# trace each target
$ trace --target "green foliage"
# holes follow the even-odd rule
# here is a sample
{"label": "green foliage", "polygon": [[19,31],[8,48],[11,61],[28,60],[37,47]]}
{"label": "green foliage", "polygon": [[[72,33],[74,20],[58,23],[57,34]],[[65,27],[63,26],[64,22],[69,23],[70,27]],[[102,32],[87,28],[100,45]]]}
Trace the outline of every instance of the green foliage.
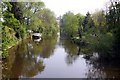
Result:
{"label": "green foliage", "polygon": [[106,18],[106,14],[105,16],[104,11],[100,10],[97,11],[92,14],[92,18],[95,24],[95,27],[99,29],[98,30],[102,32],[103,33],[105,33],[107,31]]}
{"label": "green foliage", "polygon": [[113,51],[113,53],[111,54],[113,54],[115,58],[119,58],[120,56],[120,2],[118,1],[114,1],[116,2],[112,1],[110,7],[109,6],[109,11],[106,16],[107,20],[108,27],[109,29],[108,30],[112,32],[114,37]]}
{"label": "green foliage", "polygon": [[79,13],[75,15],[77,17],[78,21],[79,28],[80,26],[81,28],[84,18],[85,17],[81,14]]}
{"label": "green foliage", "polygon": [[[4,19],[3,17],[4,21],[1,23],[3,24],[2,29],[2,56],[3,58],[7,56],[8,54],[7,48],[8,49],[14,45],[16,44],[17,40],[21,39],[19,38],[24,38],[26,35],[26,31],[25,27],[20,24],[19,19],[18,21],[15,17],[15,14],[11,13],[10,11],[15,8],[11,8],[12,6],[9,2],[6,2],[2,4],[6,6],[2,8],[5,10],[3,11],[3,15]],[[4,9],[5,7],[7,9]]]}
{"label": "green foliage", "polygon": [[[7,55],[7,49],[9,49],[9,48],[17,43],[17,39],[18,41],[25,38],[26,38],[27,34],[26,30],[27,31],[29,29],[33,30],[35,32],[39,32],[46,36],[51,36],[57,32],[58,30],[56,19],[54,14],[51,10],[44,8],[45,5],[44,4],[41,0],[40,2],[2,2],[2,5],[0,5],[1,6],[0,9],[1,10],[3,14],[3,20],[5,21],[1,22],[3,24],[2,31],[2,45],[3,47],[2,54],[5,58],[5,55]],[[2,15],[0,15],[1,18],[2,16]]]}
{"label": "green foliage", "polygon": [[26,32],[25,27],[21,25],[20,24],[19,20],[18,20],[13,16],[15,15],[7,11],[6,10],[3,14],[4,16],[4,20],[3,25],[5,25],[13,29],[14,29],[14,30],[16,33],[16,37],[19,38],[24,38],[26,34]]}
{"label": "green foliage", "polygon": [[23,21],[23,7],[22,3],[18,2],[8,2],[12,5],[11,10],[7,10],[12,13],[13,13],[15,18],[18,20],[19,20],[19,21],[22,25]]}
{"label": "green foliage", "polygon": [[14,30],[6,26],[3,26],[2,29],[2,45],[3,43],[2,47],[4,48],[8,47],[8,44],[11,44],[14,40],[15,36],[13,35],[15,34]]}
{"label": "green foliage", "polygon": [[78,29],[78,20],[76,16],[71,12],[67,12],[69,13],[64,14],[62,20],[63,22],[61,28],[62,26],[61,30],[62,28],[62,32],[65,36],[66,34],[66,38],[68,36],[70,38],[74,37],[77,33]]}
{"label": "green foliage", "polygon": [[44,35],[48,36],[46,35],[51,36],[54,34],[58,31],[58,27],[57,24],[56,19],[53,12],[48,9],[43,9],[43,10],[40,16],[41,22],[42,20],[41,26],[43,27],[41,27],[43,31],[42,30],[43,35]]}
{"label": "green foliage", "polygon": [[83,25],[82,23],[83,27],[83,30],[86,31],[93,27],[94,27],[94,22],[92,18],[90,13],[88,12],[85,17],[83,21]]}
{"label": "green foliage", "polygon": [[[42,8],[44,8],[45,5],[44,4],[43,2],[24,2],[24,3],[21,3],[23,5],[23,18],[24,18],[24,25],[26,25],[28,29],[35,29],[36,30],[37,28],[36,27],[39,27],[41,23],[41,19],[39,18],[40,14],[41,14]],[[38,22],[38,23],[37,23]],[[34,28],[35,27],[35,28]]]}
{"label": "green foliage", "polygon": [[17,39],[14,35],[15,33],[13,29],[6,26],[3,26],[2,29],[2,56],[3,58],[8,55],[8,53],[7,49],[14,45],[16,44],[14,43],[18,40]]}
{"label": "green foliage", "polygon": [[2,50],[1,55],[2,53],[2,58],[6,58],[8,55],[8,51],[6,50]]}
{"label": "green foliage", "polygon": [[99,34],[98,37],[93,38],[94,40],[95,41],[90,43],[92,43],[92,45],[97,52],[99,52],[100,57],[105,58],[107,58],[109,55],[109,58],[112,58],[113,55],[111,54],[112,52],[113,41],[113,37],[111,33],[105,33],[107,34],[102,35],[104,34]]}
{"label": "green foliage", "polygon": [[10,11],[12,7],[12,5],[8,2],[1,2],[2,6],[1,8],[4,9],[6,8]]}
{"label": "green foliage", "polygon": [[4,20],[3,25],[7,25],[9,27],[14,29],[14,27],[20,25],[19,21],[14,17],[14,14],[13,14],[8,11],[4,11],[3,16],[4,16]]}
{"label": "green foliage", "polygon": [[120,9],[120,3],[116,1],[117,2],[110,2],[112,3],[109,8],[109,10],[106,14],[106,16],[103,11],[98,11],[92,14],[92,18],[95,24],[94,27],[90,27],[93,23],[91,19],[89,19],[90,15],[89,17],[88,13],[84,20],[83,26],[86,28],[87,27],[89,26],[89,30],[88,27],[87,29],[83,34],[84,38],[82,38],[83,41],[89,44],[83,49],[84,51],[82,52],[93,52],[91,53],[96,52],[98,52],[99,56],[99,58],[104,59],[109,59],[107,60],[115,59],[119,59],[120,55],[120,25],[119,27],[120,23],[120,11],[119,13]]}
{"label": "green foliage", "polygon": [[20,38],[24,39],[26,36],[27,35],[25,27],[21,25],[22,26],[16,26],[15,29],[16,33],[15,36],[20,39]]}
{"label": "green foliage", "polygon": [[54,35],[53,34],[57,32],[57,24],[56,19],[53,12],[50,10],[46,8],[44,8],[44,3],[42,2],[27,2],[22,4],[27,5],[25,6],[27,7],[23,8],[24,12],[24,16],[26,19],[25,20],[25,24],[27,27],[25,28],[33,30],[34,32],[38,32],[43,33],[41,34],[48,36],[46,35],[50,36]]}

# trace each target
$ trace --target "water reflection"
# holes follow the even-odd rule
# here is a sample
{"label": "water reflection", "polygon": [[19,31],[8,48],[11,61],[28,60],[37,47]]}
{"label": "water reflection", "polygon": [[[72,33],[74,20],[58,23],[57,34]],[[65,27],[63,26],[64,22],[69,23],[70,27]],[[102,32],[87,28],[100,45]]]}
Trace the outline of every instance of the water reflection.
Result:
{"label": "water reflection", "polygon": [[31,41],[33,40],[28,40],[24,41],[19,45],[15,48],[11,49],[10,50],[9,52],[10,56],[5,60],[4,60],[2,65],[3,67],[2,72],[3,70],[3,75],[2,73],[3,78],[13,78],[28,77],[32,77],[38,74],[39,73],[40,73],[44,70],[45,66],[43,63],[43,58],[49,58],[53,53],[54,47],[55,49],[56,40],[55,38],[51,39],[53,38],[46,40],[41,41],[43,42],[38,43]]}
{"label": "water reflection", "polygon": [[[108,78],[120,78],[120,61],[115,62],[117,63],[113,62],[107,62],[103,60],[104,61],[99,61],[98,53],[95,53],[93,49],[92,51],[92,47],[91,50],[89,46],[89,50],[87,46],[87,48],[79,47],[73,43],[72,43],[68,40],[61,40],[61,44],[64,48],[67,54],[66,59],[66,63],[69,65],[73,65],[73,63],[75,63],[78,58],[79,60],[79,56],[82,55],[83,55],[83,57],[86,61],[86,64],[87,70],[85,74],[87,78],[99,78],[103,80],[103,79]],[[88,59],[84,58],[84,54],[86,56],[88,56],[89,54],[90,58]]]}
{"label": "water reflection", "polygon": [[[64,78],[100,78],[102,79],[107,77],[108,78],[120,78],[120,61],[119,63],[115,62],[109,63],[104,63],[104,61],[100,62],[96,59],[92,58],[87,59],[83,57],[85,55],[92,52],[87,49],[89,48],[85,48],[79,47],[73,43],[72,43],[68,40],[58,39],[61,37],[54,37],[47,39],[43,39],[43,40],[39,42],[35,42],[32,40],[26,40],[24,41],[16,47],[13,48],[9,50],[10,55],[7,59],[3,60],[3,65],[2,63],[3,69],[2,68],[3,75],[2,73],[3,78],[15,78],[34,77],[39,77],[47,78],[45,77]],[[86,54],[83,54],[84,53]]]}
{"label": "water reflection", "polygon": [[42,40],[39,44],[37,43],[36,45],[36,42],[31,41],[31,43],[34,47],[32,51],[32,53],[37,54],[41,54],[39,55],[43,58],[48,58],[52,55],[55,48],[56,40],[58,38],[54,37],[52,38],[48,38],[50,39]]}
{"label": "water reflection", "polygon": [[[93,62],[92,64],[91,62],[93,61],[86,61],[88,69],[88,72],[86,74],[87,78],[97,78],[102,79],[106,78],[106,75],[102,70],[100,66],[95,67]],[[96,65],[98,65],[97,63]]]}
{"label": "water reflection", "polygon": [[100,79],[109,78],[120,78],[120,62],[111,62],[113,61],[109,62],[107,62],[103,61],[105,62],[102,61],[88,60],[85,62],[87,63],[88,71],[86,75],[88,78],[102,78]]}
{"label": "water reflection", "polygon": [[66,58],[66,62],[68,65],[72,65],[79,57],[80,53],[80,47],[79,47],[73,43],[70,42],[72,41],[66,40],[62,40],[61,38],[61,44],[64,48],[67,54]]}

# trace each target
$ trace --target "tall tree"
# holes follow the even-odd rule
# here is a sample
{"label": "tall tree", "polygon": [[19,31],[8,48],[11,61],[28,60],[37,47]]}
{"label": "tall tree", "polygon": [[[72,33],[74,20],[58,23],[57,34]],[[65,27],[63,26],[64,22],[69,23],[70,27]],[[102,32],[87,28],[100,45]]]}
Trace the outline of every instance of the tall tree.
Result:
{"label": "tall tree", "polygon": [[78,20],[78,27],[79,25],[78,29],[78,33],[80,38],[82,38],[82,33],[83,27],[82,22],[83,24],[84,16],[82,14],[78,13],[77,15],[76,13],[76,16]]}
{"label": "tall tree", "polygon": [[8,9],[9,12],[13,13],[15,18],[20,21],[21,25],[23,22],[23,7],[24,7],[22,3],[18,2],[10,2],[10,3],[12,6],[11,10]]}
{"label": "tall tree", "polygon": [[[24,23],[27,26],[31,26],[31,23],[32,23],[32,25],[35,24],[36,21],[40,22],[40,21],[38,21],[39,19],[38,19],[38,16],[40,14],[40,11],[44,8],[45,5],[44,4],[41,0],[40,2],[24,2],[23,4],[24,4],[24,8],[23,8],[23,11],[24,13],[23,13],[23,16],[24,16],[23,18],[24,18],[24,21],[26,21]],[[41,23],[38,23],[38,24],[41,24]],[[37,20],[35,21],[35,20]],[[33,20],[34,20],[34,21]]]}
{"label": "tall tree", "polygon": [[63,32],[61,33],[63,33],[67,36],[69,37],[73,37],[77,34],[78,28],[78,20],[76,16],[71,12],[70,11],[68,12],[67,13],[63,15],[62,20],[62,27],[61,27]]}
{"label": "tall tree", "polygon": [[98,28],[98,30],[102,31],[100,32],[105,32],[106,28],[107,30],[106,20],[106,16],[103,10],[99,10],[97,11],[92,14],[92,18],[94,22],[96,28]]}
{"label": "tall tree", "polygon": [[110,0],[112,1],[110,1],[111,3],[110,7],[109,5],[109,10],[106,16],[107,20],[107,24],[110,32],[112,32],[114,37],[114,39],[113,49],[114,55],[113,53],[114,57],[120,57],[120,1],[115,0],[115,1]]}
{"label": "tall tree", "polygon": [[91,17],[91,15],[88,11],[83,21],[83,30],[85,31],[89,29],[90,28],[94,27],[94,23]]}
{"label": "tall tree", "polygon": [[[42,26],[43,26],[42,29],[45,35],[46,34],[54,34],[52,33],[57,31],[57,24],[56,20],[55,15],[52,11],[46,8],[44,9],[43,10],[39,16],[39,17],[42,21],[41,27]],[[44,27],[44,28],[43,29],[43,27]]]}

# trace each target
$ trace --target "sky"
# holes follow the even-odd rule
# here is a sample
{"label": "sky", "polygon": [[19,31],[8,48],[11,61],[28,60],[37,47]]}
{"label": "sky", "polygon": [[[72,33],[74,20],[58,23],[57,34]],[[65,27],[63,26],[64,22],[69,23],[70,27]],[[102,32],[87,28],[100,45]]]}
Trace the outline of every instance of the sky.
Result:
{"label": "sky", "polygon": [[100,9],[98,10],[105,8],[106,1],[107,2],[109,1],[107,0],[40,0],[43,1],[45,3],[46,7],[47,8],[51,9],[55,14],[57,17],[64,14],[69,11],[73,12],[75,14],[80,13],[84,15],[89,11],[91,13],[93,13],[95,10]]}

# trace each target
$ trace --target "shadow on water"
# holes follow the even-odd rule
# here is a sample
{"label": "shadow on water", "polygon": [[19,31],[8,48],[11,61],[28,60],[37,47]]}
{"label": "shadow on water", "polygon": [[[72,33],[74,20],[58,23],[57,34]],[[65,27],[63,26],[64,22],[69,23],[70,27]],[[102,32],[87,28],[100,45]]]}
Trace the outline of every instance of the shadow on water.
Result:
{"label": "shadow on water", "polygon": [[100,59],[93,60],[95,59],[89,59],[91,60],[86,60],[86,61],[88,68],[89,69],[87,74],[86,74],[88,78],[120,78],[120,62],[115,62],[113,63],[112,61],[110,62],[103,61],[105,62],[98,60]]}
{"label": "shadow on water", "polygon": [[31,40],[26,40],[24,41],[16,47],[12,49],[9,50],[9,52],[10,56],[6,59],[3,62],[2,67],[3,65],[2,73],[2,77],[5,78],[17,78],[32,77],[38,74],[39,73],[40,73],[44,70],[45,66],[43,62],[44,57],[45,58],[49,58],[52,54],[53,56],[53,51],[55,47],[56,41],[55,37],[54,39],[51,39],[43,40],[39,43],[35,42]]}
{"label": "shadow on water", "polygon": [[[69,65],[71,65],[78,59],[80,55],[83,55],[84,60],[85,58],[87,69],[88,69],[85,75],[86,75],[87,78],[102,78],[100,79],[109,78],[120,78],[120,62],[119,60],[115,61],[108,61],[99,59],[99,57],[98,52],[96,52],[89,47],[90,48],[80,47],[76,46],[73,42],[72,44],[71,41],[67,40],[62,40],[61,38],[61,44],[64,48],[67,53],[66,59],[66,63]],[[87,56],[89,57],[84,57]]]}
{"label": "shadow on water", "polygon": [[60,43],[61,41],[60,45],[62,45],[64,47],[65,51],[67,54],[66,58],[66,62],[68,65],[72,65],[79,57],[80,53],[80,47],[79,47],[73,43],[70,42],[72,41],[66,40],[63,39],[63,41],[61,38]]}
{"label": "shadow on water", "polygon": [[[78,46],[73,43],[71,43],[71,41],[63,39],[60,39],[56,37],[53,38],[45,39],[39,42],[40,43],[29,40],[30,39],[24,41],[16,47],[13,48],[9,50],[9,52],[10,56],[7,59],[3,60],[2,69],[2,77],[5,78],[20,78],[33,77],[39,74],[44,74],[47,76],[51,76],[49,75],[51,72],[49,72],[52,68],[52,72],[58,71],[57,72],[59,73],[60,72],[62,73],[61,69],[67,71],[62,74],[64,75],[69,75],[64,77],[68,77],[68,78],[74,76],[72,77],[83,78],[102,78],[100,79],[107,78],[120,78],[120,62],[110,62],[98,61],[98,59],[93,57],[93,55],[87,58],[88,57],[83,57],[87,55],[86,53],[91,53],[95,51],[92,51],[87,48],[78,47]],[[57,49],[59,52],[59,49],[64,51],[62,53],[58,52],[57,53]],[[50,61],[51,60],[52,65],[56,66],[55,67],[51,67]],[[60,76],[61,74],[56,74],[61,77],[59,78],[61,78],[65,76]],[[48,60],[47,62],[43,62],[47,59]],[[58,65],[55,63],[54,62],[60,63]],[[45,71],[50,73],[44,73]],[[65,59],[62,58],[66,57],[65,58]],[[52,61],[51,59],[52,59],[54,60]],[[69,72],[72,71],[72,73]],[[57,73],[52,73],[54,74],[55,74]],[[62,57],[60,56],[63,55]],[[47,66],[50,65],[49,67]],[[52,75],[55,76],[57,75]],[[56,57],[57,55],[57,59]],[[65,64],[64,62],[65,60]],[[70,76],[71,75],[73,76]]]}

